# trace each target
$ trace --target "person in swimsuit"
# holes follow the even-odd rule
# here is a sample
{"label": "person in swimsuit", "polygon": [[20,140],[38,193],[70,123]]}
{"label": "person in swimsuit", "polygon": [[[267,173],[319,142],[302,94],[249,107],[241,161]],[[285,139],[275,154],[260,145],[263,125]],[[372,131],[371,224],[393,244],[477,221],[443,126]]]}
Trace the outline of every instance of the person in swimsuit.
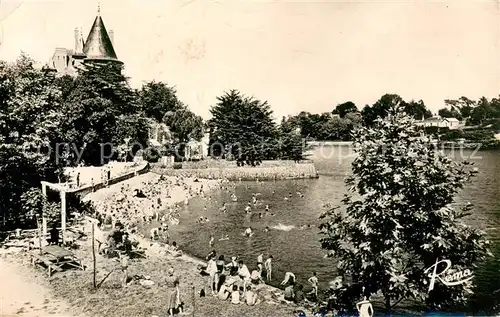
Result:
{"label": "person in swimsuit", "polygon": [[369,300],[368,301],[366,296],[365,296],[363,301],[357,303],[356,306],[357,309],[359,313],[359,317],[372,317],[374,312],[373,309],[372,305]]}
{"label": "person in swimsuit", "polygon": [[121,253],[120,254],[121,266],[121,270],[123,274],[122,281],[122,287],[127,287],[128,271],[128,265],[129,259],[128,255],[124,252],[123,252]]}
{"label": "person in swimsuit", "polygon": [[213,258],[210,258],[207,264],[207,267],[205,271],[209,276],[209,283],[212,294],[213,295],[215,296],[217,292],[216,291],[216,281],[217,267],[215,259],[215,257],[211,257]]}
{"label": "person in swimsuit", "polygon": [[272,261],[273,257],[271,254],[266,260],[264,264],[266,271],[266,277],[267,281],[271,281],[272,275]]}
{"label": "person in swimsuit", "polygon": [[236,276],[238,272],[238,268],[237,257],[232,257],[231,260],[231,262],[226,266],[229,270],[229,274],[232,276]]}
{"label": "person in swimsuit", "polygon": [[259,272],[262,272],[263,268],[263,253],[261,253],[257,258],[257,267],[258,265]]}
{"label": "person in swimsuit", "polygon": [[291,282],[295,283],[295,275],[291,272],[287,272],[286,271],[285,276],[284,280],[279,284],[282,285],[286,285],[289,281],[291,278]]}
{"label": "person in swimsuit", "polygon": [[245,230],[244,234],[245,236],[250,237],[253,235],[253,232],[251,227],[249,227]]}
{"label": "person in swimsuit", "polygon": [[317,273],[315,272],[313,272],[313,276],[311,276],[308,280],[312,287],[312,291],[309,293],[312,294],[317,298],[318,294],[318,282]]}
{"label": "person in swimsuit", "polygon": [[216,262],[217,273],[216,271],[214,282],[217,294],[219,292],[222,278],[221,278],[223,274],[225,265],[224,258],[223,254],[222,256],[221,254]]}

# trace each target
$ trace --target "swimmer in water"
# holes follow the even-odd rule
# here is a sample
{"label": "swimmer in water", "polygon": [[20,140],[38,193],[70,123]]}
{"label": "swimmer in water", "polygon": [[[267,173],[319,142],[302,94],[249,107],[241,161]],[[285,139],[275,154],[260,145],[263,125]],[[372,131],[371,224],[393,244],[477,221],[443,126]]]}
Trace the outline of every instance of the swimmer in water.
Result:
{"label": "swimmer in water", "polygon": [[245,209],[245,212],[250,213],[251,213],[251,209],[250,205],[247,205]]}
{"label": "swimmer in water", "polygon": [[220,241],[224,241],[229,240],[229,238],[227,234],[224,236],[223,234],[219,240]]}
{"label": "swimmer in water", "polygon": [[214,237],[212,236],[210,236],[209,247],[212,247],[214,243]]}
{"label": "swimmer in water", "polygon": [[262,213],[259,213],[259,218],[262,218],[263,217]]}
{"label": "swimmer in water", "polygon": [[206,216],[204,219],[204,222],[209,222],[210,221]]}
{"label": "swimmer in water", "polygon": [[269,210],[269,205],[266,205],[265,207],[265,211],[268,212]]}
{"label": "swimmer in water", "polygon": [[204,219],[201,215],[198,221],[199,223],[203,223],[204,221]]}
{"label": "swimmer in water", "polygon": [[203,211],[206,212],[207,211],[207,207],[205,206],[204,205]]}
{"label": "swimmer in water", "polygon": [[265,227],[264,231],[267,232],[269,232],[269,227]]}
{"label": "swimmer in water", "polygon": [[252,228],[250,227],[249,227],[245,230],[244,235],[246,235],[247,237],[251,237],[253,234]]}

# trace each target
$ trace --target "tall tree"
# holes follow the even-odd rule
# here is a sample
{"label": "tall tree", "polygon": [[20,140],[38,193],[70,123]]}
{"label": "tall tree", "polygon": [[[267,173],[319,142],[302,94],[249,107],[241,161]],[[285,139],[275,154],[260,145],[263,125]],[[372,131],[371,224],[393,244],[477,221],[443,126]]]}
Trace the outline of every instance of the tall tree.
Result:
{"label": "tall tree", "polygon": [[438,115],[444,118],[453,118],[460,119],[461,117],[460,112],[453,108],[443,108],[438,110]]}
{"label": "tall tree", "polygon": [[465,301],[473,285],[468,283],[449,288],[436,282],[435,289],[429,293],[428,274],[425,270],[435,264],[437,260],[450,260],[456,270],[471,269],[488,255],[488,243],[483,233],[463,223],[461,219],[470,213],[471,205],[456,209],[453,205],[457,193],[464,185],[472,174],[467,162],[457,162],[435,149],[431,139],[421,136],[409,117],[404,116],[402,107],[397,104],[387,110],[390,115],[386,120],[376,120],[371,127],[363,127],[355,131],[353,146],[357,155],[352,164],[352,175],[346,180],[349,190],[343,202],[345,209],[341,210],[339,206],[322,214],[324,222],[320,227],[325,236],[321,239],[322,247],[331,252],[339,261],[337,266],[341,275],[351,277],[356,283],[350,286],[355,297],[367,296],[381,292],[384,298],[386,311],[391,311],[401,301],[407,299],[423,299],[427,308],[450,305]]}
{"label": "tall tree", "polygon": [[34,187],[39,187],[41,180],[55,181],[60,166],[53,149],[61,132],[60,127],[64,118],[58,110],[61,91],[57,87],[54,74],[46,69],[38,69],[34,67],[34,61],[26,55],[22,54],[15,63],[0,62],[0,193],[0,213],[4,221],[19,221],[23,218],[22,199],[23,193]]}
{"label": "tall tree", "polygon": [[358,110],[355,104],[351,101],[346,101],[348,102],[345,102],[336,106],[336,107],[332,112],[333,114],[337,114],[342,118],[348,113],[354,112],[354,113],[358,111]]}
{"label": "tall tree", "polygon": [[390,109],[396,105],[400,104],[403,100],[399,95],[393,94],[385,94],[374,104],[371,107],[368,105],[363,108],[362,112],[363,121],[365,125],[369,126],[374,124],[378,118],[386,118],[388,114]]}
{"label": "tall tree", "polygon": [[241,161],[248,161],[252,163],[265,159],[269,152],[269,147],[274,143],[277,136],[277,128],[272,116],[273,112],[267,102],[263,102],[252,97],[245,96],[236,90],[232,90],[218,97],[218,103],[212,107],[210,111],[212,116],[210,120],[210,124],[213,130],[211,144],[216,143],[223,147],[226,153],[229,153]]}
{"label": "tall tree", "polygon": [[[139,143],[142,147],[146,146],[147,136],[141,131],[129,129],[129,135],[125,135],[125,127],[130,125],[138,127],[143,117],[137,95],[128,85],[128,78],[122,74],[122,65],[86,63],[77,76],[72,89],[62,103],[62,110],[66,117],[63,127],[64,133],[64,138],[69,146],[64,149],[72,164],[77,164],[81,160],[92,165],[100,165],[117,156],[117,148],[124,143],[124,138],[130,138],[132,143]],[[125,121],[127,126],[121,126]]]}
{"label": "tall tree", "polygon": [[419,120],[427,118],[432,117],[432,112],[426,108],[425,104],[422,100],[416,101],[413,100],[409,102],[404,102],[403,107],[405,113],[414,119]]}
{"label": "tall tree", "polygon": [[159,122],[163,120],[164,116],[169,112],[174,112],[178,110],[183,110],[183,104],[177,97],[175,88],[167,85],[167,83],[151,81],[143,85],[139,92],[140,103],[144,112],[147,117],[152,118]]}

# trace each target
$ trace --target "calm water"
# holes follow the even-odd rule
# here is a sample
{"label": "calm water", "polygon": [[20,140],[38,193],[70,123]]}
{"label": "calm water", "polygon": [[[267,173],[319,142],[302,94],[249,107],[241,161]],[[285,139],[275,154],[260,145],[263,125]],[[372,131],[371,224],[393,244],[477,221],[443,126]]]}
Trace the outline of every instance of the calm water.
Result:
{"label": "calm water", "polygon": [[[327,203],[338,205],[346,189],[343,180],[349,171],[352,158],[350,147],[331,147],[314,150],[313,158],[321,178],[312,180],[279,181],[262,183],[250,182],[239,182],[236,191],[239,201],[232,203],[228,192],[211,192],[211,202],[200,198],[191,199],[189,206],[185,207],[180,216],[180,226],[172,226],[172,236],[184,250],[193,255],[204,257],[210,250],[208,243],[211,234],[215,237],[214,249],[228,259],[232,256],[237,256],[245,261],[251,270],[255,266],[258,253],[273,254],[275,272],[273,285],[277,285],[283,278],[286,271],[293,271],[302,283],[316,270],[323,287],[336,276],[336,263],[334,259],[324,259],[324,253],[319,244],[320,235],[317,227],[320,222],[318,218]],[[458,203],[469,201],[476,205],[475,214],[469,217],[468,222],[487,231],[493,243],[492,250],[496,257],[476,270],[477,274],[476,281],[479,287],[474,310],[491,306],[500,301],[500,292],[494,293],[500,286],[500,264],[497,259],[500,259],[500,158],[497,152],[478,152],[473,159],[480,172],[463,192]],[[253,193],[260,193],[259,200],[261,204],[253,207],[251,216],[243,212]],[[243,237],[242,233],[248,225],[254,228],[255,235],[250,238]],[[275,216],[267,215],[259,220],[258,213],[264,213],[265,204],[270,206],[271,211]],[[208,217],[211,221],[202,225],[196,222],[200,216]],[[219,211],[222,203],[226,201],[228,210],[226,214]],[[217,241],[224,234],[229,235],[230,241]],[[304,198],[299,197],[296,192],[304,193]],[[268,233],[264,232],[265,227],[272,228]],[[292,198],[285,200],[289,193],[293,194]],[[289,232],[285,226],[294,226]],[[207,212],[203,211],[203,206],[207,206]],[[466,156],[473,152],[465,152]]]}

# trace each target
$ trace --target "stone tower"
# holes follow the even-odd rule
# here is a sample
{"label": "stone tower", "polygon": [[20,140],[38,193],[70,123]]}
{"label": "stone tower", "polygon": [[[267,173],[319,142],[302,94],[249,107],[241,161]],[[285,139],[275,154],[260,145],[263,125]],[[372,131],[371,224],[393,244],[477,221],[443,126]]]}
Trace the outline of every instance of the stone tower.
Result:
{"label": "stone tower", "polygon": [[82,31],[77,28],[74,31],[74,41],[75,39],[74,49],[56,48],[48,66],[56,71],[60,75],[69,75],[73,76],[77,74],[78,67],[84,62],[113,63],[124,64],[118,58],[113,46],[113,32],[108,33],[105,26],[102,18],[100,14],[100,8],[98,12],[86,40],[83,40]]}

